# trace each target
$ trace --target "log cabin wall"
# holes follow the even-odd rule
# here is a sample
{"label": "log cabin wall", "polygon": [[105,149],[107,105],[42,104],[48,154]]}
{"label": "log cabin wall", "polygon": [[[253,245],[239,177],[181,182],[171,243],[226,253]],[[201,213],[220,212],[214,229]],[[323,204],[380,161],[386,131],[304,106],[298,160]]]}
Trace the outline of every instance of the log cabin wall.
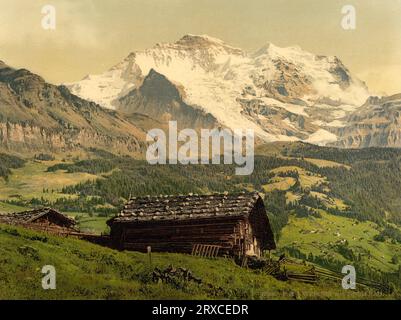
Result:
{"label": "log cabin wall", "polygon": [[57,218],[57,217],[49,215],[47,215],[42,217],[41,217],[33,221],[32,224],[45,227],[59,229],[67,229],[68,227],[64,222],[58,219]]}
{"label": "log cabin wall", "polygon": [[122,223],[112,228],[111,236],[114,246],[122,250],[129,250],[146,252],[148,246],[152,246],[152,251],[165,252],[172,252],[191,253],[194,244],[199,244],[216,245],[222,248],[219,253],[229,255],[239,254],[244,247],[240,245],[244,242],[245,233],[243,229],[243,217],[229,217],[231,218],[209,219],[197,219],[177,221],[134,223]]}
{"label": "log cabin wall", "polygon": [[68,226],[62,221],[61,221],[55,217],[50,215],[46,215],[46,216],[41,217],[29,223],[25,223],[23,226],[34,230],[50,232],[56,234],[62,234],[71,232],[76,230]]}
{"label": "log cabin wall", "polygon": [[148,246],[152,246],[152,251],[161,252],[170,252],[191,253],[194,245],[198,244],[205,245],[215,245],[223,248],[219,251],[219,255],[233,255],[237,256],[250,255],[260,256],[264,250],[270,250],[275,248],[275,244],[265,209],[263,201],[257,193],[243,193],[239,194],[190,195],[186,196],[166,196],[134,198],[129,201],[117,217],[111,219],[106,223],[110,226],[112,246],[122,250],[129,250],[146,252]]}

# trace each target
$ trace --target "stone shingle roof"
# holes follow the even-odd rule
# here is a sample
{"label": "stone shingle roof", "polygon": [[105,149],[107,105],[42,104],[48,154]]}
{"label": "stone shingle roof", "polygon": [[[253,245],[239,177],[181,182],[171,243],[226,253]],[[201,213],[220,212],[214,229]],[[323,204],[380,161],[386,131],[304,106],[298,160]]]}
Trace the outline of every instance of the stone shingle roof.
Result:
{"label": "stone shingle roof", "polygon": [[109,221],[109,225],[113,222],[152,221],[150,220],[179,220],[197,218],[195,219],[204,218],[238,216],[248,216],[251,212],[260,196],[256,193],[247,193],[229,194],[198,195],[163,196],[132,198],[125,206],[119,215]]}
{"label": "stone shingle roof", "polygon": [[27,211],[17,213],[5,214],[0,214],[0,223],[20,225],[18,224],[25,224],[34,223],[38,219],[46,215],[56,215],[58,220],[60,220],[65,226],[70,227],[76,224],[75,220],[70,218],[59,212],[53,209],[49,208],[43,208]]}

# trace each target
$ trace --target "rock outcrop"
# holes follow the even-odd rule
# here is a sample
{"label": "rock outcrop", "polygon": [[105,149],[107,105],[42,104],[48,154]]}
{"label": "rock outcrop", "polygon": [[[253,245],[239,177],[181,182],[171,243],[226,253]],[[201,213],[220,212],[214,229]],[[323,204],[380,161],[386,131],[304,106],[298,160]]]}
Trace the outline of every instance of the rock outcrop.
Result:
{"label": "rock outcrop", "polygon": [[339,128],[336,133],[338,134],[339,140],[335,145],[340,147],[351,148],[380,147],[401,147],[401,94],[380,98],[378,97],[370,97],[363,106],[349,116],[345,122],[345,127]]}
{"label": "rock outcrop", "polygon": [[24,69],[16,70],[1,62],[0,67],[0,146],[4,149],[23,151],[34,151],[41,150],[57,152],[85,147],[95,147],[129,153],[138,152],[143,145],[145,132],[120,116],[117,112],[104,109],[95,103],[84,100],[72,94],[66,87],[51,85],[42,78]]}

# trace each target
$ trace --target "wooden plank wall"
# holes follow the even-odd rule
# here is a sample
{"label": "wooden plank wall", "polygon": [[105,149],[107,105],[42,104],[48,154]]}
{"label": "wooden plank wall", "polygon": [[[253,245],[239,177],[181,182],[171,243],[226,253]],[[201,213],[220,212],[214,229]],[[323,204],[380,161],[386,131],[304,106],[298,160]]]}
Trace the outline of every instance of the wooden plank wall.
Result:
{"label": "wooden plank wall", "polygon": [[112,231],[111,235],[114,243],[118,243],[120,249],[139,251],[146,252],[147,246],[151,246],[153,251],[164,252],[170,252],[191,253],[194,244],[215,245],[221,247],[220,254],[234,254],[234,251],[239,250],[240,239],[244,236],[242,217],[225,217],[227,218],[190,220],[181,221],[177,220],[173,221],[169,221],[129,224],[124,224],[117,227],[112,225]]}

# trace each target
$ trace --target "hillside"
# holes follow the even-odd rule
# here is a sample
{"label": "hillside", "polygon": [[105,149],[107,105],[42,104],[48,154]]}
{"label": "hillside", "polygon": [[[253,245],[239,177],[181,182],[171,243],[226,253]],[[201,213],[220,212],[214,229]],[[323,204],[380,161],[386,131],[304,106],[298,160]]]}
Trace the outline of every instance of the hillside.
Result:
{"label": "hillside", "polygon": [[[238,267],[231,260],[219,259],[212,260],[177,254],[153,254],[151,266],[147,255],[133,252],[120,252],[94,245],[78,240],[61,238],[12,227],[0,226],[0,299],[169,299],[337,299],[382,299],[395,298],[395,295],[384,295],[369,289],[360,288],[355,291],[344,291],[338,282],[322,281],[315,285],[280,281],[262,273]],[[190,269],[193,276],[202,281],[200,285],[191,280],[187,281],[178,277],[168,283],[161,281],[156,282],[152,280],[152,274],[155,268],[163,270],[171,266]],[[57,290],[42,290],[41,285],[41,270],[44,265],[52,265],[56,268],[57,278]]]}
{"label": "hillside", "polygon": [[107,149],[111,149],[116,152],[129,153],[139,152],[146,135],[145,131],[126,120],[116,112],[103,109],[95,103],[86,101],[74,95],[64,86],[57,86],[47,83],[43,78],[24,69],[15,69],[0,61],[0,149],[25,153],[41,151],[64,152],[85,147],[101,146]]}
{"label": "hillside", "polygon": [[24,208],[43,206],[54,207],[76,218],[82,230],[96,233],[107,232],[105,221],[117,213],[130,196],[223,192],[258,191],[264,199],[278,245],[277,255],[284,253],[290,257],[299,258],[339,272],[344,264],[353,264],[363,277],[383,282],[392,282],[398,287],[400,283],[401,233],[398,187],[401,182],[401,151],[397,149],[382,149],[342,150],[299,143],[276,143],[262,146],[257,150],[254,173],[250,176],[236,176],[234,165],[150,165],[145,161],[115,155],[96,149],[89,150],[79,158],[72,156],[62,158],[58,157],[50,161],[26,159],[20,168],[11,169],[7,180],[0,181],[0,212],[14,212]]}
{"label": "hillside", "polygon": [[0,153],[0,177],[7,179],[11,173],[11,169],[15,169],[23,167],[25,163],[24,160],[14,156],[5,154],[4,153]]}

